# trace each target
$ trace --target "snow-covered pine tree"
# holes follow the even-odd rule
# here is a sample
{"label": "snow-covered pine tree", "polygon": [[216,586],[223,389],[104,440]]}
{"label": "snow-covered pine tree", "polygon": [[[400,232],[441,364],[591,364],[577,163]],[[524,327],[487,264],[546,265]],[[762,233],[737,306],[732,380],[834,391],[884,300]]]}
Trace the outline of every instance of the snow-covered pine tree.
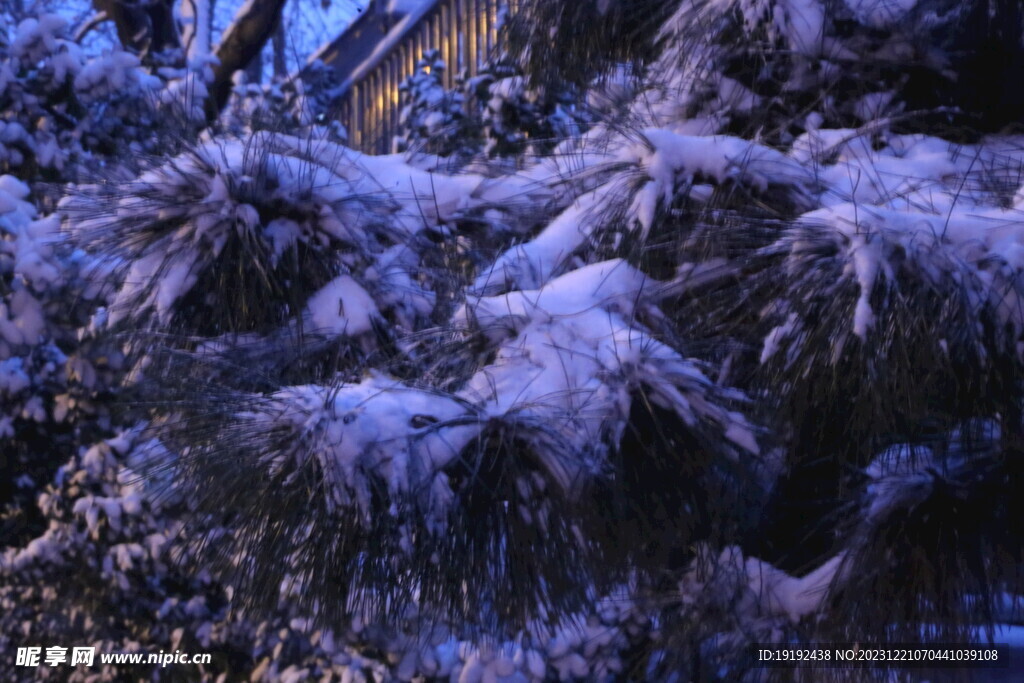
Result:
{"label": "snow-covered pine tree", "polygon": [[475,78],[467,80],[466,85],[475,107],[474,113],[479,116],[481,132],[485,140],[484,151],[488,157],[521,157],[525,155],[537,156],[549,153],[561,141],[580,133],[583,117],[575,112],[576,98],[571,87],[565,85],[555,91],[552,83],[541,89],[531,89],[521,69],[511,59],[490,60]]}
{"label": "snow-covered pine tree", "polygon": [[246,72],[238,72],[228,105],[217,123],[218,130],[230,132],[237,136],[244,136],[260,130],[268,130],[300,136],[311,135],[345,143],[349,135],[340,121],[332,119],[330,94],[337,85],[337,74],[318,60],[306,67],[301,79],[276,79],[265,85],[258,82],[249,82]]}
{"label": "snow-covered pine tree", "polygon": [[[322,136],[236,130],[152,158],[131,183],[77,185],[60,208],[70,242],[115,267],[82,280],[111,295],[89,332],[121,345],[134,371],[122,390],[135,404],[101,443],[79,437],[35,513],[48,525],[0,557],[11,644],[67,632],[114,647],[179,648],[182,636],[233,656],[198,674],[268,680],[375,675],[382,678],[735,680],[848,678],[865,672],[758,670],[749,658],[752,643],[968,641],[1014,615],[1004,608],[1020,594],[1021,362],[1022,140],[1019,102],[966,76],[980,65],[1006,77],[1024,57],[1021,10],[1014,2],[755,0],[528,0],[511,26],[512,52],[532,85],[571,83],[588,88],[604,119],[518,170],[451,174],[433,157],[361,156]],[[31,253],[32,211],[14,197],[10,254]],[[14,265],[7,303],[32,286],[31,270]],[[61,572],[71,561],[88,568],[84,597]],[[79,620],[103,601],[117,608],[103,623]],[[21,385],[15,362],[7,366],[8,394]],[[185,521],[193,542],[174,535]]]}
{"label": "snow-covered pine tree", "polygon": [[464,109],[465,96],[460,87],[447,91],[442,84],[442,75],[447,66],[437,49],[426,51],[418,62],[416,72],[405,79],[399,86],[401,97],[401,108],[399,116],[399,131],[392,142],[393,152],[419,152],[448,156],[457,152],[465,154],[474,146],[471,120]]}

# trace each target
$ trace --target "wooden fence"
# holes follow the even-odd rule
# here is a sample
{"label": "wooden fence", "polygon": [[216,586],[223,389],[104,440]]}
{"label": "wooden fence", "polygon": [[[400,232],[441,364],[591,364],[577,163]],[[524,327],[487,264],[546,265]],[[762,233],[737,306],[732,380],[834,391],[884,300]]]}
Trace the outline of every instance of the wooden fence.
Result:
{"label": "wooden fence", "polygon": [[[367,28],[355,24],[318,57],[325,63],[338,69],[346,77],[338,92],[337,115],[348,131],[350,146],[372,153],[389,152],[392,137],[397,133],[400,108],[399,85],[415,71],[417,63],[427,50],[436,49],[447,65],[443,75],[444,88],[449,89],[455,85],[455,79],[464,69],[472,77],[496,50],[499,42],[499,26],[502,18],[517,10],[521,0],[426,0],[419,8],[400,18],[392,26],[374,27],[380,36],[375,41],[370,22],[383,21],[375,16],[362,17]],[[355,49],[361,39],[365,45],[362,51]]]}

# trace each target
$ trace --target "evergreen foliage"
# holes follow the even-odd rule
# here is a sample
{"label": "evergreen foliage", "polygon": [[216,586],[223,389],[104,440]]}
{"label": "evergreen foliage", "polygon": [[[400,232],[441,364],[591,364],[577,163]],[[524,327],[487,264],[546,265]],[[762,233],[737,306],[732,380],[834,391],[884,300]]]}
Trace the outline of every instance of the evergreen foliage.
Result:
{"label": "evergreen foliage", "polygon": [[395,152],[415,151],[448,156],[460,150],[467,145],[468,122],[464,106],[464,95],[458,87],[448,92],[443,86],[442,77],[447,66],[437,50],[427,50],[417,64],[415,72],[399,85],[402,100],[399,118],[400,133],[394,140],[393,147]]}
{"label": "evergreen foliage", "polygon": [[[439,55],[429,51],[404,87],[400,152],[382,157],[355,153],[323,119],[327,75],[263,90],[238,81],[230,110],[202,135],[205,66],[152,76],[127,52],[83,59],[55,16],[23,23],[0,51],[0,275],[0,652],[37,644],[96,645],[101,652],[212,651],[214,664],[175,672],[157,668],[19,669],[0,659],[0,672],[12,680],[371,680],[846,680],[863,671],[757,669],[749,656],[755,643],[971,643],[1020,618],[1022,423],[1024,142],[1018,96],[971,76],[982,66],[1006,78],[1024,61],[1024,19],[1016,2],[760,0],[527,0],[508,26],[511,52],[455,92],[443,91]],[[159,111],[174,111],[175,132],[156,125]]]}

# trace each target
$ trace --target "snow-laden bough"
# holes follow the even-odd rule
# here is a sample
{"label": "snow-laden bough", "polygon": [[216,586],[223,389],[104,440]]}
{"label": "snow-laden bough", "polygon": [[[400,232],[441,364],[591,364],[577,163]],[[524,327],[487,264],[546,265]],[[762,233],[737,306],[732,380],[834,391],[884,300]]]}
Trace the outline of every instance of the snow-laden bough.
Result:
{"label": "snow-laden bough", "polygon": [[[392,617],[401,601],[415,594],[427,610],[496,629],[523,623],[555,605],[582,605],[601,586],[626,576],[643,550],[628,547],[630,535],[624,528],[647,503],[687,509],[687,495],[699,495],[698,482],[724,481],[749,467],[759,453],[755,428],[741,412],[743,396],[712,384],[699,365],[660,340],[629,316],[630,287],[645,280],[637,271],[619,261],[557,278],[538,298],[526,293],[500,320],[504,334],[489,334],[492,356],[459,388],[447,393],[374,374],[355,384],[290,386],[267,395],[217,395],[164,427],[163,441],[181,454],[174,466],[197,490],[218,491],[198,504],[205,515],[233,509],[241,529],[234,542],[209,546],[235,574],[243,594],[275,595],[276,582],[295,581],[319,614],[361,609]],[[630,424],[646,411],[662,420],[662,440],[645,453]],[[643,490],[643,472],[686,473],[695,490]],[[502,315],[495,301],[477,300],[466,303],[466,324],[496,324]],[[625,494],[610,495],[624,479]],[[697,522],[679,528],[706,531]]]}
{"label": "snow-laden bough", "polygon": [[107,326],[137,339],[135,353],[142,357],[153,344],[194,349],[198,340],[209,340],[207,348],[275,346],[284,354],[310,340],[309,350],[375,348],[378,337],[414,329],[429,318],[435,303],[428,271],[420,261],[424,251],[436,247],[420,233],[455,214],[476,179],[430,175],[396,159],[371,158],[324,140],[302,139],[270,133],[257,133],[244,140],[213,138],[177,156],[157,163],[134,180],[117,184],[106,182],[74,187],[60,205],[71,241],[111,262],[116,290],[106,314]]}

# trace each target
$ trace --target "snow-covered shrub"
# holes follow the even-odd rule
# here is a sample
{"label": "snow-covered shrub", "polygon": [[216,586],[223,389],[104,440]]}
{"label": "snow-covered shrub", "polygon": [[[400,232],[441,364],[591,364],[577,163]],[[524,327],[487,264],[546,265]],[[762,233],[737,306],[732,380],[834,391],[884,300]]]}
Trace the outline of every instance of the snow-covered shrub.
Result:
{"label": "snow-covered shrub", "polygon": [[1012,74],[1024,59],[1019,39],[1024,18],[1015,2],[924,0],[899,4],[885,0],[743,0],[674,2],[670,0],[618,1],[595,0],[583,3],[527,2],[511,23],[512,47],[534,84],[566,81],[585,86],[597,75],[611,73],[626,64],[649,66],[634,70],[642,96],[633,100],[633,114],[644,118],[652,114],[676,121],[688,120],[691,130],[703,123],[710,130],[789,144],[795,136],[817,125],[847,127],[888,118],[896,130],[956,135],[961,140],[975,139],[978,131],[993,131],[1020,119],[1021,103],[1015,95],[957,74],[984,73]]}
{"label": "snow-covered shrub", "polygon": [[475,78],[466,81],[466,87],[479,113],[481,131],[485,140],[484,151],[489,157],[519,156],[525,153],[541,154],[549,152],[561,141],[580,132],[580,119],[572,111],[575,98],[568,88],[559,89],[556,96],[547,95],[554,88],[531,89],[525,76],[509,59],[489,62]]}
{"label": "snow-covered shrub", "polygon": [[334,99],[339,83],[339,77],[335,70],[318,59],[307,66],[300,80],[292,81],[291,86],[295,91],[295,97],[291,101],[290,108],[296,118],[304,121],[310,120],[315,124],[327,127],[336,141],[344,143],[348,137],[348,133],[340,123],[333,119],[336,104]]}
{"label": "snow-covered shrub", "polygon": [[[215,394],[183,418],[168,422],[162,438],[180,457],[173,478],[200,492],[211,479],[224,485],[197,498],[200,509],[213,516],[228,506],[240,531],[210,546],[242,598],[276,601],[276,587],[293,583],[299,588],[293,600],[330,621],[350,611],[374,619],[402,620],[403,606],[416,600],[425,611],[492,633],[570,608],[582,610],[597,589],[625,579],[639,567],[655,571],[669,549],[685,554],[690,538],[727,535],[731,493],[740,481],[749,484],[759,450],[753,428],[739,410],[744,397],[711,384],[701,370],[634,320],[637,305],[651,305],[662,289],[620,260],[573,271],[538,291],[472,300],[455,317],[484,338],[490,357],[454,392],[407,384],[378,374],[353,384],[289,386],[267,396]],[[644,516],[647,505],[664,510],[692,510],[653,528]],[[717,490],[718,514],[696,504],[709,489]],[[653,442],[626,432],[656,426],[662,440]],[[687,485],[664,486],[663,476],[683,476]]]}
{"label": "snow-covered shrub", "polygon": [[299,137],[310,135],[342,143],[347,141],[348,135],[340,121],[331,120],[331,106],[327,95],[335,85],[337,78],[334,71],[318,61],[306,68],[303,78],[263,85],[245,82],[245,73],[239,72],[227,107],[219,119],[220,127],[239,135],[261,130],[276,131]]}
{"label": "snow-covered shrub", "polygon": [[667,45],[653,69],[667,75],[652,93],[653,106],[679,108],[691,119],[706,118],[725,132],[746,136],[754,134],[786,144],[801,132],[815,126],[846,127],[887,120],[896,130],[954,135],[963,140],[975,138],[975,130],[992,131],[1019,117],[1019,106],[1005,97],[1001,107],[990,105],[972,79],[959,77],[980,68],[1000,72],[1024,58],[1017,40],[1023,19],[1012,3],[922,1],[903,3],[874,0],[831,2],[780,0],[738,0],[731,2],[680,3],[661,34]]}
{"label": "snow-covered shrub", "polygon": [[[829,550],[837,542],[829,526],[807,521],[836,513],[844,496],[856,495],[857,478],[850,475],[892,444],[933,439],[970,419],[998,416],[1008,433],[1020,430],[1020,345],[1019,276],[1014,255],[1019,248],[1013,200],[995,180],[1020,167],[1019,142],[1006,138],[970,148],[923,136],[877,135],[842,130],[813,132],[799,138],[789,154],[793,159],[817,165],[821,207],[788,223],[764,222],[757,215],[716,228],[728,244],[739,245],[745,276],[683,311],[697,322],[692,329],[703,338],[731,339],[738,350],[729,354],[730,376],[748,377],[750,391],[767,393],[763,404],[791,444],[786,451],[788,473],[779,483],[771,507],[780,529],[817,526],[796,555],[784,548],[785,540],[766,540],[759,553],[785,553],[794,568]],[[821,502],[801,507],[792,503],[806,492]],[[752,226],[760,225],[761,239],[751,240]],[[870,168],[876,181],[859,181]]]}
{"label": "snow-covered shrub", "polygon": [[465,153],[473,144],[469,127],[471,123],[464,108],[465,97],[460,87],[447,92],[442,85],[442,73],[447,67],[437,50],[428,50],[418,62],[416,72],[405,79],[399,87],[402,103],[399,119],[399,131],[393,142],[394,152],[414,151],[448,156],[455,153]]}
{"label": "snow-covered shrub", "polygon": [[434,247],[421,233],[459,208],[461,188],[473,179],[436,179],[395,159],[370,159],[328,141],[258,132],[245,139],[214,138],[175,158],[160,160],[136,179],[113,188],[109,183],[79,186],[62,205],[66,225],[76,243],[119,264],[114,273],[118,287],[107,312],[108,327],[140,337],[134,352],[145,355],[155,338],[178,339],[172,346],[225,357],[237,352],[233,365],[252,352],[250,369],[285,371],[290,362],[316,364],[299,352],[332,349],[370,353],[399,330],[412,331],[430,319],[434,303],[429,270],[419,268],[421,253]]}
{"label": "snow-covered shrub", "polygon": [[[746,196],[754,194],[765,204],[777,204],[777,213],[807,206],[816,180],[808,168],[774,149],[737,138],[680,135],[668,129],[652,128],[633,133],[637,139],[616,140],[613,148],[591,153],[578,174],[570,169],[566,174],[570,183],[577,176],[583,190],[534,237],[505,251],[479,275],[472,290],[486,295],[518,288],[535,289],[574,264],[579,257],[587,260],[610,252],[593,249],[603,242],[611,245],[611,255],[633,256],[637,250],[628,245],[655,239],[677,239],[693,227],[679,220],[678,202],[685,199],[699,205],[710,204],[717,187],[740,188]],[[554,159],[539,166],[546,171],[563,173]],[[685,262],[670,263],[671,269],[687,267]],[[712,203],[709,212],[718,209]]]}
{"label": "snow-covered shrub", "polygon": [[71,253],[58,239],[59,223],[52,217],[38,218],[30,199],[28,186],[10,175],[0,176],[0,393],[0,423],[4,435],[0,455],[6,473],[0,492],[0,517],[8,542],[22,541],[46,527],[34,507],[34,500],[79,439],[97,438],[103,431],[107,408],[102,401],[114,382],[120,362],[115,351],[96,341],[88,331],[75,332],[88,322],[89,312],[102,293],[87,283],[87,273],[94,267],[84,255]]}
{"label": "snow-covered shrub", "polygon": [[[143,484],[131,466],[160,445],[146,442],[136,428],[81,450],[60,467],[51,485],[39,496],[38,509],[48,522],[46,530],[20,548],[7,548],[0,556],[0,600],[5,605],[1,641],[6,649],[53,641],[96,647],[98,652],[149,652],[208,649],[217,653],[216,661],[204,673],[210,677],[230,669],[236,660],[247,661],[253,639],[250,625],[235,623],[227,616],[224,590],[201,572],[192,570],[189,559],[181,556],[183,535],[206,533],[199,526],[186,530],[174,510],[185,498],[156,495]],[[34,680],[124,680],[125,668],[97,661],[92,668],[45,667],[29,673]],[[133,680],[164,680],[168,673],[155,666],[132,666]]]}
{"label": "snow-covered shrub", "polygon": [[399,86],[404,99],[399,120],[400,130],[392,145],[396,152],[423,152],[462,159],[473,156],[482,151],[487,158],[503,157],[521,160],[524,154],[549,154],[559,142],[579,133],[586,118],[575,110],[576,98],[568,85],[532,87],[519,68],[508,58],[488,62],[474,78],[459,78],[453,90],[444,90],[441,77],[446,65],[436,51],[428,51],[418,65],[418,71]]}
{"label": "snow-covered shrub", "polygon": [[[954,431],[890,447],[864,468],[868,483],[850,519],[850,541],[844,553],[841,579],[830,593],[829,620],[822,630],[825,637],[917,640],[921,629],[926,630],[925,638],[955,642],[977,637],[998,617],[1005,590],[1019,595],[1022,554],[1021,538],[1010,521],[1022,513],[1018,492],[1024,470],[1018,437],[1008,437],[992,419],[966,421]],[[862,600],[863,591],[891,596],[885,604]]]}
{"label": "snow-covered shrub", "polygon": [[60,16],[47,14],[37,18],[29,18],[18,24],[8,45],[0,44],[0,137],[0,172],[13,173],[26,180],[74,178],[94,156],[102,158],[129,157],[128,151],[157,143],[149,137],[162,125],[153,105],[152,95],[163,83],[141,68],[139,58],[129,53],[115,50],[90,58],[67,35],[67,21]]}

